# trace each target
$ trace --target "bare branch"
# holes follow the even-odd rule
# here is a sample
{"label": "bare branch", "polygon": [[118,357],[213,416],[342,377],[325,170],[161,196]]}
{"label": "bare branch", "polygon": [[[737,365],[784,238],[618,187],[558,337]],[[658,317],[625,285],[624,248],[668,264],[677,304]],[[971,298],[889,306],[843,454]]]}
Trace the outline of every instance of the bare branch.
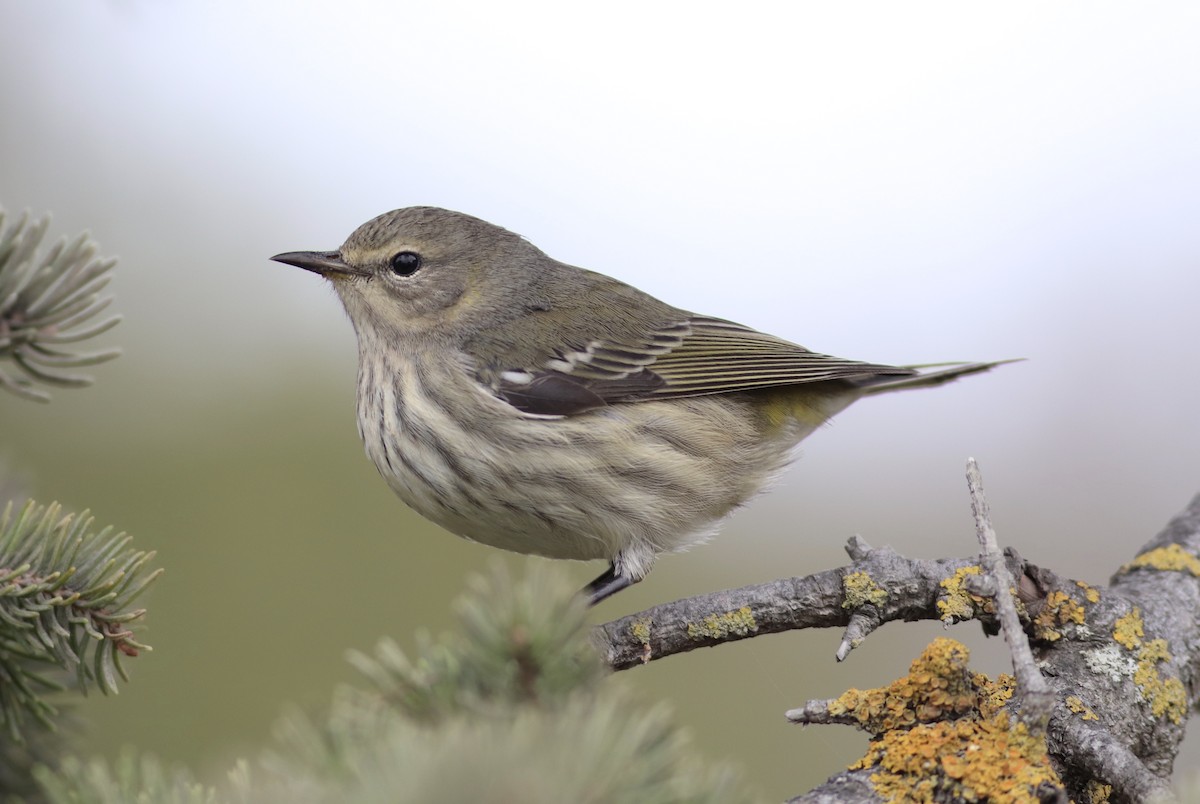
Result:
{"label": "bare branch", "polygon": [[[972,465],[970,482],[986,571],[975,558],[920,560],[903,557],[888,548],[873,549],[857,536],[849,541],[850,565],[812,575],[705,595],[660,606],[594,628],[593,639],[612,668],[621,669],[697,648],[797,628],[844,627],[839,660],[881,624],[895,620],[939,619],[947,623],[976,618],[990,633],[998,633],[1002,617],[1019,683],[1003,710],[1023,712],[1036,725],[1045,723],[1044,746],[1063,786],[1074,800],[1146,801],[1169,796],[1168,782],[1189,714],[1200,697],[1200,580],[1200,494],[1115,575],[1108,589],[1060,576],[1026,562],[1011,548],[1001,552],[994,537],[976,466]],[[860,770],[841,773],[797,801],[874,801],[887,799],[873,787],[869,756]],[[810,702],[787,715],[800,723],[863,723],[862,710],[849,715],[843,699]],[[1060,785],[1047,783],[1032,792],[1044,800],[1062,800]],[[1030,698],[1048,695],[1050,716],[1033,714],[1040,706]]]}
{"label": "bare branch", "polygon": [[835,714],[832,710],[833,700],[810,700],[801,707],[787,711],[784,715],[789,722],[804,725],[823,725],[832,724],[856,726],[860,723],[852,713],[841,713]]}
{"label": "bare branch", "polygon": [[968,458],[966,475],[981,553],[982,564],[988,576],[994,579],[995,588],[991,595],[996,604],[998,617],[1010,654],[1022,702],[1019,717],[1029,726],[1044,729],[1055,699],[1037,666],[1010,592],[1016,589],[1016,584],[1006,565],[994,531],[978,465],[974,458]]}
{"label": "bare branch", "polygon": [[[974,608],[965,592],[955,591],[946,581],[966,571],[979,572],[976,558],[926,560],[906,558],[887,547],[872,549],[856,536],[847,550],[861,557],[848,566],[815,574],[707,594],[657,606],[596,627],[592,637],[611,668],[621,670],[683,652],[765,634],[805,628],[846,627],[846,632],[836,656],[841,659],[881,624],[896,620],[939,620],[951,622],[987,614]],[[1018,575],[1024,570],[1024,562],[1014,555],[1012,568]]]}

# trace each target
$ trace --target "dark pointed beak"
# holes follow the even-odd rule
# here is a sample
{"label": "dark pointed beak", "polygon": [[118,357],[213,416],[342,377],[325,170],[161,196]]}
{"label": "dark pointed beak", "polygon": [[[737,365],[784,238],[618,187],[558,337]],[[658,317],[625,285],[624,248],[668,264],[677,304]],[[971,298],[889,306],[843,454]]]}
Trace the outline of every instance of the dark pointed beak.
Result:
{"label": "dark pointed beak", "polygon": [[272,256],[271,260],[305,269],[327,277],[331,275],[345,275],[368,276],[368,272],[352,267],[343,261],[339,252],[335,251],[322,252],[306,251],[282,253]]}

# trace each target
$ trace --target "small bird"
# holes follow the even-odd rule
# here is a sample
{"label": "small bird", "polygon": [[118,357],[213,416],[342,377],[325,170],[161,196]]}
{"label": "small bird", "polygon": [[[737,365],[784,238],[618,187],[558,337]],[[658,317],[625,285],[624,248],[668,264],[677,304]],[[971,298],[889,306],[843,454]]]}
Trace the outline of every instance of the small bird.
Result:
{"label": "small bird", "polygon": [[288,251],[270,259],[318,273],[332,283],[353,325],[358,340],[357,421],[366,453],[394,492],[421,515],[461,537],[513,551],[563,559],[607,559],[611,566],[584,590],[592,605],[644,578],[659,555],[704,541],[727,515],[757,494],[787,463],[796,443],[861,396],[932,385],[993,368],[998,362],[915,367],[880,365],[827,356],[734,322],[677,309],[621,281],[554,260],[519,235],[475,217],[435,207],[410,207],[387,212],[360,226],[337,251]]}

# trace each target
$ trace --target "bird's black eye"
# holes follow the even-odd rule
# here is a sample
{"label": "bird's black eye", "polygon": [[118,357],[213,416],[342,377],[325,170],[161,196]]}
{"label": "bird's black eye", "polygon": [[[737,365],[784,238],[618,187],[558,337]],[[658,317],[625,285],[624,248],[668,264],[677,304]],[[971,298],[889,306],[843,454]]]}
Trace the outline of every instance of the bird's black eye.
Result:
{"label": "bird's black eye", "polygon": [[421,267],[422,263],[420,255],[412,251],[401,251],[393,256],[390,262],[391,269],[397,276],[410,276],[416,272]]}

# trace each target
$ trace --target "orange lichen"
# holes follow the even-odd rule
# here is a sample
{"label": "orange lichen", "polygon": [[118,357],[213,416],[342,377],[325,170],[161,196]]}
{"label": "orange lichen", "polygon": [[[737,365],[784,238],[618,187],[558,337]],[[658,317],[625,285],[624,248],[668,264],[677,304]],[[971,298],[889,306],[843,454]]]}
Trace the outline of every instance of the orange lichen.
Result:
{"label": "orange lichen", "polygon": [[1149,641],[1138,651],[1136,656],[1138,664],[1133,679],[1145,699],[1150,705],[1151,712],[1155,718],[1167,717],[1172,723],[1180,724],[1187,713],[1188,703],[1185,689],[1181,681],[1175,677],[1164,677],[1159,673],[1158,664],[1170,662],[1172,658],[1165,639],[1155,639]]}
{"label": "orange lichen", "polygon": [[1148,568],[1163,571],[1171,571],[1186,572],[1194,576],[1200,576],[1200,559],[1189,553],[1177,544],[1171,544],[1166,546],[1153,549],[1141,554],[1121,568],[1120,572],[1124,573],[1136,568]]}
{"label": "orange lichen", "polygon": [[1096,780],[1090,780],[1085,787],[1085,801],[1088,804],[1107,804],[1110,799],[1112,791],[1111,785],[1105,784]]}
{"label": "orange lichen", "polygon": [[884,604],[888,598],[888,593],[875,582],[868,573],[860,571],[846,574],[842,581],[844,597],[842,607],[853,610],[868,604],[878,606]]}
{"label": "orange lichen", "polygon": [[1141,645],[1141,641],[1144,634],[1144,627],[1139,607],[1134,607],[1130,613],[1117,619],[1114,625],[1113,637],[1116,642],[1127,649],[1132,651]]}
{"label": "orange lichen", "polygon": [[958,569],[952,577],[941,580],[940,585],[945,592],[936,603],[941,620],[950,623],[970,619],[980,612],[992,613],[993,609],[992,600],[969,593],[965,587],[966,576],[982,574],[980,566],[975,565]]}
{"label": "orange lichen", "polygon": [[1100,602],[1100,594],[1098,590],[1083,581],[1075,581],[1076,585],[1083,590],[1086,600],[1090,603],[1094,604]]}
{"label": "orange lichen", "polygon": [[847,692],[828,706],[831,714],[851,714],[864,729],[875,735],[865,756],[850,768],[869,769],[876,792],[884,801],[925,802],[948,800],[1011,802],[1035,800],[1034,791],[1042,784],[1062,785],[1048,762],[1044,740],[1029,733],[1024,725],[1011,723],[1004,707],[1016,687],[1010,675],[993,679],[968,669],[969,649],[952,639],[935,639],[912,664],[908,675],[881,689]]}
{"label": "orange lichen", "polygon": [[1172,659],[1168,644],[1163,638],[1144,641],[1145,633],[1140,610],[1135,606],[1130,613],[1117,619],[1114,625],[1113,639],[1132,654],[1136,664],[1133,679],[1143,699],[1149,704],[1152,715],[1157,718],[1166,717],[1173,723],[1180,723],[1187,712],[1187,696],[1183,684],[1177,677],[1160,675],[1159,663],[1170,663]]}
{"label": "orange lichen", "polygon": [[946,638],[940,638],[931,643],[911,665],[909,674],[885,688],[865,690],[850,689],[828,706],[831,714],[851,714],[862,728],[874,735],[898,728],[907,728],[919,723],[930,722],[946,717],[956,717],[974,709],[977,699],[977,691],[967,665],[970,651],[959,642]]}
{"label": "orange lichen", "polygon": [[1085,620],[1083,607],[1064,592],[1054,590],[1046,596],[1043,607],[1033,622],[1034,634],[1037,639],[1045,641],[1055,641],[1063,636],[1061,626],[1073,623],[1082,624]]}
{"label": "orange lichen", "polygon": [[690,639],[720,639],[730,635],[745,636],[758,630],[758,626],[752,611],[749,606],[744,606],[736,610],[707,616],[699,622],[687,622],[687,632]]}
{"label": "orange lichen", "polygon": [[1002,713],[987,719],[962,719],[923,725],[909,730],[889,732],[872,743],[866,755],[855,767],[876,769],[870,778],[877,794],[884,800],[896,802],[987,801],[995,804],[1037,801],[1035,791],[1043,784],[1062,785],[1049,763],[1044,740],[1029,733],[1024,724],[1012,724],[1007,716]]}
{"label": "orange lichen", "polygon": [[1015,678],[1010,674],[1000,674],[995,680],[982,673],[974,673],[972,679],[973,683],[978,691],[979,697],[978,707],[980,715],[985,718],[989,718],[1003,709],[1016,691]]}
{"label": "orange lichen", "polygon": [[1066,706],[1074,713],[1081,715],[1081,719],[1085,721],[1092,720],[1092,721],[1099,720],[1098,716],[1077,696],[1068,696],[1065,700]]}
{"label": "orange lichen", "polygon": [[644,646],[649,645],[653,623],[652,619],[647,617],[634,619],[630,627],[630,634]]}

